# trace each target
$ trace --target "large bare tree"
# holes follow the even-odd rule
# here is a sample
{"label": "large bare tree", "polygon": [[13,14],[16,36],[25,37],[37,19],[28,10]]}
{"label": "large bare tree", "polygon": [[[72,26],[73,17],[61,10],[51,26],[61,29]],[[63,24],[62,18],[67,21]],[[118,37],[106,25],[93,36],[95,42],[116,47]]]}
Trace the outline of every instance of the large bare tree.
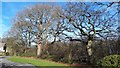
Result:
{"label": "large bare tree", "polygon": [[98,3],[88,3],[78,2],[76,3],[67,3],[67,5],[66,6],[61,8],[60,6],[43,4],[39,4],[33,5],[28,8],[26,8],[18,13],[17,14],[14,19],[13,22],[14,22],[12,30],[10,33],[14,33],[12,35],[17,37],[21,46],[22,45],[30,46],[32,42],[36,43],[37,45],[37,56],[40,57],[42,52],[42,47],[47,44],[47,40],[48,41],[52,42],[52,44],[57,41],[62,41],[69,37],[70,41],[74,41],[74,40],[82,42],[80,41],[82,41],[85,46],[85,49],[89,57],[88,58],[92,56],[93,54],[93,49],[92,47],[95,37],[99,37],[103,39],[108,36],[109,33],[111,35],[116,33],[114,32],[116,28],[115,28],[118,22],[117,21],[118,8],[117,6],[118,4],[114,2]]}
{"label": "large bare tree", "polygon": [[75,36],[75,37],[81,41],[87,40],[84,43],[85,46],[86,44],[86,50],[89,57],[88,58],[93,55],[92,44],[94,40],[95,37],[100,37],[104,38],[108,33],[114,33],[114,29],[116,29],[115,27],[118,22],[117,21],[118,7],[117,5],[119,4],[112,2],[114,3],[87,3],[79,2],[75,3],[69,3],[67,4],[67,8],[65,10],[65,14],[64,14],[66,18],[66,22],[69,23],[65,25],[69,27],[65,30],[71,33],[73,33],[72,38]]}
{"label": "large bare tree", "polygon": [[[35,4],[37,5],[32,5],[31,8],[27,8],[23,10],[18,13],[14,20],[15,25],[16,24],[15,26],[20,30],[17,32],[21,32],[20,35],[21,33],[22,42],[23,40],[23,39],[27,38],[26,41],[26,43],[27,41],[29,46],[31,43],[31,42],[35,42],[37,45],[37,52],[38,58],[41,54],[41,53],[43,45],[44,45],[48,42],[45,41],[49,40],[48,37],[49,33],[50,35],[50,31],[51,29],[50,28],[51,24],[55,23],[59,23],[57,21],[58,19],[56,18],[58,18],[56,10],[57,11],[61,8],[57,6],[48,5],[44,4]],[[23,36],[24,35],[26,36]]]}

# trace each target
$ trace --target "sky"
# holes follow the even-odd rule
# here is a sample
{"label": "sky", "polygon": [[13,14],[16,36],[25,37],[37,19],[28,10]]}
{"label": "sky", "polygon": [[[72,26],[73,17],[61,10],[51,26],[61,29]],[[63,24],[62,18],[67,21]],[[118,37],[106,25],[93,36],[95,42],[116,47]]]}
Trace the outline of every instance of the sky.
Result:
{"label": "sky", "polygon": [[[28,5],[40,4],[44,2],[44,3],[48,2],[46,3],[50,3],[50,1],[56,2],[56,4],[63,5],[66,3],[64,2],[73,1],[81,1],[83,0],[42,0],[39,2],[33,2],[33,0],[29,0],[29,3],[28,1],[27,3],[28,0],[25,1],[27,2],[24,2],[25,0],[21,0],[21,2],[17,2],[17,0],[15,3],[15,0],[10,0],[12,1],[6,0],[2,1],[4,0],[0,0],[3,2],[0,2],[0,37],[4,36],[7,31],[10,30],[11,26],[12,26],[12,22],[11,22],[13,18],[14,18],[18,11],[20,11],[26,7],[30,6]],[[88,1],[89,0],[85,0],[83,1]],[[38,1],[40,0],[35,0]]]}
{"label": "sky", "polygon": [[[24,9],[24,8],[29,7],[30,5],[34,5],[34,4],[42,4],[43,2],[2,2],[2,5],[0,6],[0,8],[2,8],[2,12],[0,12],[1,15],[1,18],[0,18],[0,37],[4,36],[4,35],[11,27],[12,26],[12,20],[15,16],[17,13],[18,12]],[[64,3],[63,2],[58,2],[56,4],[63,5]],[[51,3],[45,2],[49,4]],[[51,4],[52,4],[52,3]]]}
{"label": "sky", "polygon": [[90,1],[95,2],[116,2],[120,1],[120,0],[0,0],[3,2],[69,2],[67,1],[72,2],[92,2]]}
{"label": "sky", "polygon": [[6,32],[11,28],[12,24],[12,22],[11,22],[13,18],[16,14],[16,13],[24,8],[28,5],[32,4],[30,3],[21,3],[15,2],[17,3],[13,2],[2,2],[2,22],[0,26],[2,27],[0,30],[0,36],[1,38],[3,34],[4,36],[5,32]]}

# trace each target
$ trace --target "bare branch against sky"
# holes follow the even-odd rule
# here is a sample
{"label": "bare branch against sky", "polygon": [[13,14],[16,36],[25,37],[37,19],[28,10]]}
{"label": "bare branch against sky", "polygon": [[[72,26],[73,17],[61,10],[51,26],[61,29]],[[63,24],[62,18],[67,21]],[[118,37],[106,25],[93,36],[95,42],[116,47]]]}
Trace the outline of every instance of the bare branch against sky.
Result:
{"label": "bare branch against sky", "polygon": [[[10,21],[11,23],[11,20],[19,10],[21,10],[27,6],[32,5],[38,3],[43,3],[43,2],[47,3],[54,2],[59,3],[57,2],[62,3],[59,5],[63,5],[63,3],[68,2],[119,2],[120,0],[0,0],[0,36],[1,38],[3,34],[8,31],[8,30],[11,26]],[[18,3],[21,2],[23,3]]]}
{"label": "bare branch against sky", "polygon": [[3,2],[119,2],[120,0],[0,0]]}

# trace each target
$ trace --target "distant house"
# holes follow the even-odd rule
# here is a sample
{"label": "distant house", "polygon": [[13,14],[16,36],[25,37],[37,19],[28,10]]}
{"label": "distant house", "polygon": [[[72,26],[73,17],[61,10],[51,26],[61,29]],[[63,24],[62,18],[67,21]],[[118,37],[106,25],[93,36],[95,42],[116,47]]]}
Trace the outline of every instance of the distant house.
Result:
{"label": "distant house", "polygon": [[5,52],[4,47],[5,49],[5,43],[0,42],[0,52]]}

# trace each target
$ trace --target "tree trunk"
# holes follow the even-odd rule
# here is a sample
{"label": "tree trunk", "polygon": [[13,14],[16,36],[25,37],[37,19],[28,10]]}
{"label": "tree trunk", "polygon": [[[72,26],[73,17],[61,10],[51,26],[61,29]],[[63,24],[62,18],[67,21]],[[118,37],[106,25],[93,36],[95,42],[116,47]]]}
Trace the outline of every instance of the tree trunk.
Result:
{"label": "tree trunk", "polygon": [[42,46],[43,45],[39,44],[37,46],[37,57],[40,57],[41,55],[42,50]]}
{"label": "tree trunk", "polygon": [[89,40],[87,46],[87,51],[89,56],[91,56],[93,52],[92,51],[92,45],[93,41]]}
{"label": "tree trunk", "polygon": [[72,54],[70,49],[70,52],[68,56],[68,63],[70,63],[71,65],[72,60],[71,62],[72,58]]}
{"label": "tree trunk", "polygon": [[16,56],[17,55],[16,50],[13,50],[13,55]]}
{"label": "tree trunk", "polygon": [[91,57],[93,53],[92,48],[93,41],[91,40],[89,40],[87,46],[86,45],[88,57],[87,60],[88,58],[88,62],[90,65],[91,61]]}

